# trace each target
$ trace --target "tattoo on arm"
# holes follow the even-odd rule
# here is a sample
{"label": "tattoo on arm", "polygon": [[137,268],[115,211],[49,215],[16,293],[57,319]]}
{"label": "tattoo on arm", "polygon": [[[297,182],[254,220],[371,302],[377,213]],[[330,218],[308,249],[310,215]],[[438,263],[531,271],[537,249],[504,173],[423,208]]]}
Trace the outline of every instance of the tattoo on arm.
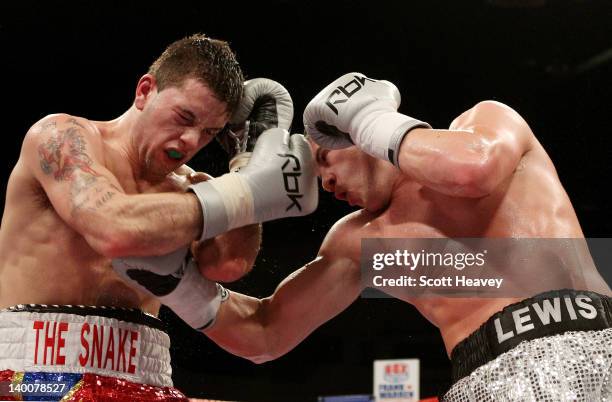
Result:
{"label": "tattoo on arm", "polygon": [[[91,167],[93,162],[87,152],[85,139],[77,127],[70,127],[64,130],[59,131],[38,148],[41,169],[47,175],[52,175],[57,182],[70,182],[70,193],[72,204],[72,216],[83,209],[94,211],[104,206],[116,193],[108,189],[108,180],[99,174]],[[75,119],[69,119],[68,122],[83,128]],[[111,187],[118,191],[118,188],[110,183]],[[103,186],[101,181],[106,182]],[[94,191],[87,191],[93,188]]]}
{"label": "tattoo on arm", "polygon": [[80,171],[95,176],[99,175],[90,167],[93,163],[86,151],[86,144],[82,134],[76,128],[70,127],[65,130],[60,131],[49,139],[46,143],[40,145],[38,149],[41,168],[45,174],[49,175],[53,174],[56,181],[73,180],[75,171]]}

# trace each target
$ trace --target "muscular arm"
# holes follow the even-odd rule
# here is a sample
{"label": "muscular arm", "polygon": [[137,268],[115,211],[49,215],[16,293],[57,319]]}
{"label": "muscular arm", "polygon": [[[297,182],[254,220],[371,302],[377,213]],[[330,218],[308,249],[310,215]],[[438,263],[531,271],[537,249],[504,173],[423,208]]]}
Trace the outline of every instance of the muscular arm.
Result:
{"label": "muscular arm", "polygon": [[277,288],[272,296],[260,300],[252,297],[232,292],[228,300],[222,304],[215,326],[206,331],[206,335],[227,351],[259,363],[274,359],[288,352],[318,327],[348,307],[358,296],[361,290],[360,272],[357,261],[350,257],[359,243],[355,237],[348,238],[349,226],[342,221],[334,226],[325,240],[316,259],[288,276]]}
{"label": "muscular arm", "polygon": [[481,197],[488,194],[513,173],[523,155],[532,148],[533,135],[526,122],[512,109],[498,102],[486,101],[479,103],[453,121],[448,130],[414,129],[407,135],[400,148],[399,163],[401,170],[424,185],[442,193],[455,196],[472,197]]}
{"label": "muscular arm", "polygon": [[58,215],[85,239],[93,249],[108,257],[131,255],[158,255],[167,253],[189,243],[200,234],[202,222],[202,213],[196,197],[190,194],[169,193],[126,195],[117,179],[104,165],[102,141],[86,121],[65,115],[54,115],[46,118],[32,128],[25,137],[20,157],[41,185]]}

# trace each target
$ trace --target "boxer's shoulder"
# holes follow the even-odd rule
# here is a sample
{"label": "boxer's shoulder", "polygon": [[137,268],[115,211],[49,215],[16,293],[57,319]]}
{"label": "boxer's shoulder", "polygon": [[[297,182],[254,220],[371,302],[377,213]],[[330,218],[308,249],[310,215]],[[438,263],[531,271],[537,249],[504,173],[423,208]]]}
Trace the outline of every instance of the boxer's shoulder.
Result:
{"label": "boxer's shoulder", "polygon": [[491,100],[485,100],[479,102],[456,118],[454,119],[449,128],[452,130],[459,129],[465,129],[472,130],[476,128],[482,133],[495,133],[500,138],[504,138],[508,141],[517,141],[522,144],[524,148],[531,148],[535,139],[535,135],[526,121],[518,111],[503,103]]}
{"label": "boxer's shoulder", "polygon": [[330,252],[338,257],[345,256],[358,258],[360,251],[361,243],[361,239],[373,233],[370,226],[375,217],[373,214],[364,210],[360,210],[349,214],[340,219],[332,226],[327,235],[321,248],[322,251]]}
{"label": "boxer's shoulder", "polygon": [[47,115],[39,120],[29,129],[24,138],[23,145],[23,150],[27,151],[28,149],[33,147],[37,149],[43,143],[47,143],[50,141],[54,143],[62,143],[66,142],[90,148],[99,149],[102,145],[103,140],[99,128],[91,121],[85,118],[62,113]]}
{"label": "boxer's shoulder", "polygon": [[345,236],[351,234],[356,235],[364,233],[368,228],[369,224],[375,219],[375,215],[363,209],[361,210],[355,211],[343,217],[336,222],[329,231],[331,232],[338,232]]}
{"label": "boxer's shoulder", "polygon": [[85,118],[64,113],[57,113],[51,114],[45,116],[32,125],[28,132],[32,134],[40,134],[46,132],[52,132],[67,128],[71,126],[77,129],[84,130],[92,133],[93,134],[99,134],[99,130],[93,122]]}
{"label": "boxer's shoulder", "polygon": [[97,160],[101,160],[104,146],[100,130],[89,120],[79,117],[66,114],[51,114],[42,118],[32,125],[23,138],[19,160],[14,170],[23,171],[28,175],[38,171],[38,166],[50,167],[62,165],[61,159],[66,163],[66,158],[76,159],[83,158],[89,160],[91,156]]}

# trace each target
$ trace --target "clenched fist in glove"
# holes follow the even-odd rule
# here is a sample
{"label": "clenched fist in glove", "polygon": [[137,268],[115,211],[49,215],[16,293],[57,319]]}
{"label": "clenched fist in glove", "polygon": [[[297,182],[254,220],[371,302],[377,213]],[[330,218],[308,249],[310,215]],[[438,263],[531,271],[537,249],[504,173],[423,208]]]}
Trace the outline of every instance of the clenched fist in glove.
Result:
{"label": "clenched fist in glove", "polygon": [[255,78],[244,83],[244,88],[241,102],[231,118],[228,127],[216,138],[228,154],[230,159],[230,171],[236,171],[247,164],[259,136],[265,131],[271,128],[280,128],[290,131],[293,115],[293,103],[288,91],[278,82],[264,78]]}
{"label": "clenched fist in glove", "polygon": [[418,127],[432,128],[428,124],[397,112],[401,99],[398,89],[391,82],[371,79],[360,73],[348,73],[333,82],[316,95],[306,107],[303,117],[306,131],[318,145],[330,149],[338,149],[356,145],[365,152],[375,157],[387,160],[398,166],[398,150],[405,135],[411,130]]}
{"label": "clenched fist in glove", "polygon": [[246,166],[237,171],[200,183],[190,186],[190,190],[196,194],[201,204],[203,215],[203,228],[200,240],[210,238],[234,228],[256,223],[292,216],[302,216],[315,211],[318,201],[318,190],[314,163],[309,146],[303,135],[299,134],[290,135],[288,131],[280,128],[273,128],[267,130],[258,138],[251,157]]}

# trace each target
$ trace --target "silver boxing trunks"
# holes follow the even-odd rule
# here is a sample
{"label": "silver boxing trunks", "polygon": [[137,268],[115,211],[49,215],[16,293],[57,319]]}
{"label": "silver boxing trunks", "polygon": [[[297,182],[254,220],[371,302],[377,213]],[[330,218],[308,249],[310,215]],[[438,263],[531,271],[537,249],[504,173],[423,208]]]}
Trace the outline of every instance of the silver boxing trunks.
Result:
{"label": "silver boxing trunks", "polygon": [[547,292],[508,306],[494,315],[477,330],[457,345],[452,352],[453,384],[444,397],[444,402],[519,401],[612,401],[612,298],[594,292],[570,290],[560,290]]}

